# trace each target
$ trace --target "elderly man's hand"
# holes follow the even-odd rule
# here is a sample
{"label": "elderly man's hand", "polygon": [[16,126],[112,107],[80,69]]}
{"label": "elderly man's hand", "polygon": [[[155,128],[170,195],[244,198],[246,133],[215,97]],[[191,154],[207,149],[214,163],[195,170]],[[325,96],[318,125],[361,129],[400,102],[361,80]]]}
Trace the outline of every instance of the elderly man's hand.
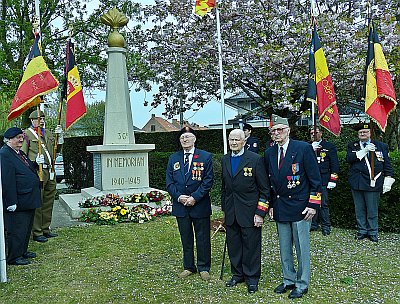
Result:
{"label": "elderly man's hand", "polygon": [[14,212],[16,210],[17,206],[18,205],[14,204],[12,205],[8,207],[7,206],[7,211]]}
{"label": "elderly man's hand", "polygon": [[262,227],[264,220],[262,217],[256,214],[255,216],[254,214],[254,226],[257,227]]}
{"label": "elderly man's hand", "polygon": [[316,210],[312,208],[307,207],[303,210],[302,214],[304,214],[305,215],[304,220],[309,221],[310,219],[311,221],[313,217],[316,213]]}
{"label": "elderly man's hand", "polygon": [[190,195],[186,201],[186,204],[184,205],[189,206],[194,206],[196,202],[196,200],[191,196]]}
{"label": "elderly man's hand", "polygon": [[180,195],[178,199],[178,202],[183,203],[181,204],[186,205],[186,202],[189,197],[188,195]]}

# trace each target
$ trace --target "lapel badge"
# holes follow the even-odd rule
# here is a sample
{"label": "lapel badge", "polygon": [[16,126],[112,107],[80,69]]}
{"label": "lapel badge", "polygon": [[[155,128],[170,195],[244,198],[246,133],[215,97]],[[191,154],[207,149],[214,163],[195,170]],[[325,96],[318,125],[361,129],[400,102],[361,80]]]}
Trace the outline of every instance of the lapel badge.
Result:
{"label": "lapel badge", "polygon": [[174,163],[173,167],[174,171],[181,169],[180,168],[180,164],[181,163],[178,162]]}
{"label": "lapel badge", "polygon": [[292,172],[294,176],[298,171],[299,173],[299,163],[296,163],[292,164]]}
{"label": "lapel badge", "polygon": [[248,176],[248,171],[247,173],[248,169],[249,168],[245,167],[243,168],[244,172],[244,176]]}

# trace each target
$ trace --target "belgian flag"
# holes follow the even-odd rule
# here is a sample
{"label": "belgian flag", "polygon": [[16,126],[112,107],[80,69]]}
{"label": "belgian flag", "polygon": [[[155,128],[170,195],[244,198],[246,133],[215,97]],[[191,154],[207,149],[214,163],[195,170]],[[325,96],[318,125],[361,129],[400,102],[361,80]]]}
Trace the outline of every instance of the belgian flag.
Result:
{"label": "belgian flag", "polygon": [[391,77],[379,38],[376,32],[372,19],[369,24],[368,48],[367,55],[365,77],[364,93],[365,105],[365,111],[376,123],[383,132],[385,131],[389,114],[396,108],[397,103],[394,89]]}
{"label": "belgian flag", "polygon": [[64,88],[64,96],[66,96],[66,130],[82,117],[86,114],[86,108],[83,95],[82,86],[78,70],[76,65],[74,53],[74,46],[72,42],[68,41],[67,47],[66,66],[66,72]]}
{"label": "belgian flag", "polygon": [[47,94],[57,89],[59,84],[58,80],[53,75],[46,64],[42,55],[40,47],[40,37],[39,33],[35,33],[35,40],[28,56],[28,62],[24,71],[22,79],[12,102],[7,119],[10,120],[9,121],[18,117],[29,108],[36,106],[41,102],[40,96]]}
{"label": "belgian flag", "polygon": [[216,0],[196,0],[195,10],[195,14],[200,15],[198,16],[202,17],[208,13],[214,8],[216,4]]}
{"label": "belgian flag", "polygon": [[322,126],[332,133],[337,136],[340,134],[340,117],[336,102],[336,97],[331,77],[328,68],[326,60],[315,25],[314,25],[309,57],[309,72],[307,94],[307,100],[316,103],[318,108],[318,114],[320,125]]}

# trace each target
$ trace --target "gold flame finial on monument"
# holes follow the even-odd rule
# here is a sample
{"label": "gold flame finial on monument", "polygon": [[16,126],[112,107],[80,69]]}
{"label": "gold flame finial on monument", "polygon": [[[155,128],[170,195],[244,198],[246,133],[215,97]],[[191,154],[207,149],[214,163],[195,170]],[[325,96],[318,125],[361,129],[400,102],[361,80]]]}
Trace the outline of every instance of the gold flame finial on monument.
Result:
{"label": "gold flame finial on monument", "polygon": [[117,30],[124,26],[128,23],[128,20],[126,16],[117,9],[116,8],[112,8],[106,13],[101,16],[100,19],[102,23],[110,26],[113,30],[108,37],[108,46],[111,47],[125,47],[126,43],[124,37]]}

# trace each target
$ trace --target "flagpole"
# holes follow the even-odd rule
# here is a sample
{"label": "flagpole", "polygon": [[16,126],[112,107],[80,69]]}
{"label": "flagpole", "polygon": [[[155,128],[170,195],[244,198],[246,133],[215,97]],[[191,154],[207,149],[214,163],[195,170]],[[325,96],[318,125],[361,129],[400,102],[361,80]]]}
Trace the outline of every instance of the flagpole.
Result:
{"label": "flagpole", "polygon": [[1,157],[0,159],[0,282],[7,282],[6,260],[5,241],[4,224],[3,203],[2,186],[1,165]]}
{"label": "flagpole", "polygon": [[219,62],[220,85],[220,94],[221,110],[222,120],[223,138],[224,154],[227,154],[227,143],[225,113],[224,91],[223,65],[222,56],[222,42],[221,37],[220,22],[219,11],[218,7],[220,2],[222,2],[223,1],[218,1],[216,8],[217,30],[217,42],[218,46]]}
{"label": "flagpole", "polygon": [[[312,104],[311,113],[312,111],[312,124],[314,133],[313,137],[313,141],[316,141],[317,137],[316,136],[316,122],[317,120],[316,115],[316,111],[315,107],[317,100],[311,102]],[[313,38],[313,33],[315,22],[316,24],[315,9],[315,1],[313,0],[311,0],[310,5],[312,6],[310,7],[311,13],[311,42]]]}

